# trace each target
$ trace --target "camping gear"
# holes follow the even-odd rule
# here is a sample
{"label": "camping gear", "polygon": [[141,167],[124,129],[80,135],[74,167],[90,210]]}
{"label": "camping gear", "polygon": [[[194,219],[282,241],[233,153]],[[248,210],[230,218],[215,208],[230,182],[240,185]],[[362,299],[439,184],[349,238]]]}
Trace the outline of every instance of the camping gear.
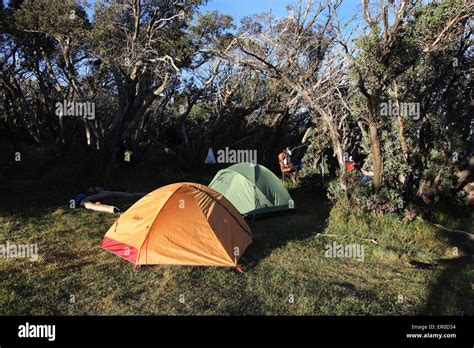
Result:
{"label": "camping gear", "polygon": [[250,228],[229,201],[219,193],[203,185],[192,183],[177,183],[162,187],[148,194],[138,201],[131,207],[110,227],[103,240],[101,247],[137,265],[173,264],[178,265],[227,266],[235,267],[240,257],[252,241]]}
{"label": "camping gear", "polygon": [[97,202],[102,199],[115,198],[123,198],[128,199],[139,198],[143,197],[147,193],[131,193],[115,191],[107,191],[100,187],[96,186],[88,189],[88,197],[84,194],[78,195],[75,199],[76,205],[80,205],[85,208],[91,210],[110,213],[114,214],[120,212],[120,211],[117,207],[100,203],[101,202]]}
{"label": "camping gear", "polygon": [[87,196],[86,195],[81,193],[82,194],[77,195],[74,199],[75,203],[76,206],[80,205],[81,201],[87,198]]}
{"label": "camping gear", "polygon": [[213,150],[214,149],[210,148],[208,149],[208,153],[204,162],[206,164],[216,164],[216,161],[214,155]]}
{"label": "camping gear", "polygon": [[294,203],[286,189],[276,175],[262,165],[258,165],[251,163],[238,163],[218,172],[212,181],[209,186],[223,195],[235,206],[240,213],[246,216],[254,216],[269,213],[287,211],[294,209]]}
{"label": "camping gear", "polygon": [[289,174],[294,183],[298,184],[299,176],[299,172],[304,166],[303,158],[305,154],[306,150],[302,149],[308,146],[305,143],[290,150],[288,147],[281,152],[278,156],[279,163],[283,182],[285,179],[285,174]]}
{"label": "camping gear", "polygon": [[284,175],[284,173],[290,173],[293,169],[293,167],[290,160],[290,156],[286,150],[283,150],[278,156],[281,171]]}
{"label": "camping gear", "polygon": [[86,200],[82,200],[80,205],[87,209],[96,211],[100,212],[104,212],[114,214],[119,213],[120,211],[117,207],[103,204],[99,202],[94,203]]}

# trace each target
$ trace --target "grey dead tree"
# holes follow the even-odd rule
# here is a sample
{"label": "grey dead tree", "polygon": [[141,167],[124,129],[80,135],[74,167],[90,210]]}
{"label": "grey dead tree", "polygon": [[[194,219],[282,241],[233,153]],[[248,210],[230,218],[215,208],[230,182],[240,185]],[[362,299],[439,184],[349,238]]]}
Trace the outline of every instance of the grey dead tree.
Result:
{"label": "grey dead tree", "polygon": [[238,65],[260,73],[285,85],[296,93],[288,104],[307,108],[316,124],[320,125],[322,131],[330,137],[334,156],[337,158],[341,175],[341,185],[345,170],[345,147],[347,143],[347,117],[349,112],[346,106],[348,83],[346,73],[347,59],[343,53],[343,47],[337,44],[334,26],[334,16],[342,1],[322,2],[316,3],[311,0],[305,1],[301,0],[296,7],[290,7],[287,18],[277,19],[270,12],[244,19],[242,28],[226,50],[219,52],[220,56]]}
{"label": "grey dead tree", "polygon": [[[185,122],[193,107],[212,83],[215,76],[219,71],[220,62],[211,56],[202,54],[200,50],[208,41],[208,36],[219,36],[228,23],[226,19],[215,14],[209,18],[201,15],[195,23],[190,23],[201,1],[186,2],[170,0],[128,0],[126,1],[101,2],[96,7],[97,23],[92,32],[92,43],[93,51],[109,69],[115,83],[117,92],[117,108],[111,116],[104,137],[107,143],[106,147],[111,157],[106,173],[110,173],[119,150],[119,144],[124,141],[134,142],[145,137],[140,127],[150,125],[150,112],[155,111],[153,106],[164,112],[168,112],[174,107],[173,103],[180,94],[185,95],[184,110],[178,114],[181,133],[186,144],[187,138]],[[206,64],[212,67],[206,80],[188,84],[185,77]],[[199,25],[203,20],[207,20],[208,25]]]}
{"label": "grey dead tree", "polygon": [[99,23],[94,30],[93,34],[96,41],[92,42],[95,54],[109,67],[117,88],[118,98],[118,108],[109,121],[104,137],[107,141],[107,147],[114,158],[119,143],[125,138],[129,138],[139,125],[148,109],[154,101],[160,98],[172,79],[180,73],[179,58],[173,54],[173,48],[164,48],[167,44],[163,38],[166,33],[177,35],[172,23],[182,20],[183,15],[177,4],[171,1],[160,3],[153,1],[132,0],[119,2],[110,5],[104,4],[98,7],[96,16]]}

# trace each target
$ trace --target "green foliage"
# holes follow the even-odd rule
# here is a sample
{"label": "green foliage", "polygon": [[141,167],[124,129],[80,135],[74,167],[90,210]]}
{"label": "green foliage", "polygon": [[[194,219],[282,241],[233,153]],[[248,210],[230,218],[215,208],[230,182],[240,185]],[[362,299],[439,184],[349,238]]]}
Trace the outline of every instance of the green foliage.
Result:
{"label": "green foliage", "polygon": [[383,187],[378,194],[373,194],[373,190],[370,182],[364,183],[357,178],[355,174],[347,175],[347,190],[342,189],[339,180],[334,180],[329,183],[327,195],[331,202],[344,208],[345,209],[360,213],[365,212],[372,212],[378,215],[388,213],[398,212],[403,205],[402,197],[397,190],[387,187]]}
{"label": "green foliage", "polygon": [[320,179],[316,179],[317,176],[324,176],[328,177],[330,175],[329,168],[329,164],[328,157],[325,152],[330,149],[330,143],[329,139],[321,134],[317,133],[316,129],[312,129],[307,141],[310,143],[303,157],[304,166],[300,173],[301,178],[311,177],[314,180],[322,180]]}
{"label": "green foliage", "polygon": [[[382,215],[368,212],[349,210],[345,207],[341,205],[337,205],[331,211],[328,220],[328,225],[324,233],[339,235],[338,241],[344,241],[347,243],[360,243],[365,245],[371,250],[377,250],[382,249],[388,252],[395,253],[399,258],[403,258],[414,261],[431,263],[451,253],[449,249],[447,236],[439,236],[437,228],[419,219],[411,221],[405,220],[397,214],[387,213]],[[370,244],[369,240],[375,240],[378,244]]]}
{"label": "green foliage", "polygon": [[[443,0],[439,1],[435,1],[427,4],[423,7],[419,6],[414,12],[414,16],[416,19],[416,40],[422,44],[434,41],[436,37],[451,19],[457,14],[464,3],[464,0]],[[453,34],[462,29],[462,24],[459,24],[449,32]],[[452,41],[453,46],[456,41]]]}
{"label": "green foliage", "polygon": [[384,140],[384,153],[385,157],[384,166],[384,181],[387,187],[395,188],[399,192],[403,192],[403,186],[400,182],[403,176],[410,172],[410,167],[403,157],[403,152],[401,147],[400,134],[395,121],[393,121],[391,129],[383,132],[382,137]]}
{"label": "green foliage", "polygon": [[[443,197],[455,198],[459,195],[454,186],[454,168],[451,158],[456,155],[460,166],[468,161],[467,142],[460,140],[468,138],[470,123],[468,108],[469,94],[467,67],[468,55],[466,50],[469,44],[466,21],[460,21],[442,36],[438,36],[452,19],[458,16],[463,5],[463,1],[458,0],[409,5],[410,15],[405,16],[389,56],[382,56],[386,48],[383,28],[378,25],[371,28],[370,32],[357,39],[356,67],[352,68],[349,75],[354,82],[361,80],[370,97],[374,112],[374,120],[367,120],[368,100],[362,91],[356,89],[350,101],[352,122],[362,121],[362,127],[371,122],[376,122],[383,158],[383,185],[386,189],[382,199],[375,197],[372,203],[361,204],[371,210],[372,204],[382,204],[375,210],[384,211],[393,211],[385,204],[401,196],[413,198],[422,182],[428,182],[436,199]],[[390,102],[394,105],[398,103],[417,103],[420,108],[420,114],[417,118],[406,115],[381,114],[381,104]],[[353,135],[352,139],[364,160],[363,168],[371,170],[372,162],[368,136],[360,138]],[[331,199],[345,199],[344,205],[356,204],[360,201],[337,192],[332,186]]]}

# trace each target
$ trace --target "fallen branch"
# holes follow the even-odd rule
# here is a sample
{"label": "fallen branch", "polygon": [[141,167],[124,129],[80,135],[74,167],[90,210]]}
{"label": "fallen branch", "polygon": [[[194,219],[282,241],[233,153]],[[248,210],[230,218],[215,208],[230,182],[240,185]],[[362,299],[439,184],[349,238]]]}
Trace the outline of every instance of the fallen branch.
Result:
{"label": "fallen branch", "polygon": [[430,223],[434,226],[444,231],[456,233],[465,237],[472,241],[474,241],[474,234],[466,231],[450,229],[442,225],[434,223]]}
{"label": "fallen branch", "polygon": [[101,212],[105,212],[114,214],[120,212],[120,210],[116,207],[103,204],[97,204],[86,200],[82,200],[80,205],[87,209]]}

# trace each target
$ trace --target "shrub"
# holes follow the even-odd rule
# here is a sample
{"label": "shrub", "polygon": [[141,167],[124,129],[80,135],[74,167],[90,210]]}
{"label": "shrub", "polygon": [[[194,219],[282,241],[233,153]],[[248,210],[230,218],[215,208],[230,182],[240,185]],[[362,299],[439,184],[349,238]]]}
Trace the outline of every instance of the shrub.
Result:
{"label": "shrub", "polygon": [[338,181],[339,180],[334,180],[329,183],[328,192],[328,198],[334,203],[348,210],[358,212],[372,212],[376,214],[393,213],[398,211],[403,208],[402,199],[401,194],[394,189],[387,187],[383,187],[378,194],[374,194],[370,183],[363,183],[358,180],[352,182],[348,182],[347,187],[344,191]]}

